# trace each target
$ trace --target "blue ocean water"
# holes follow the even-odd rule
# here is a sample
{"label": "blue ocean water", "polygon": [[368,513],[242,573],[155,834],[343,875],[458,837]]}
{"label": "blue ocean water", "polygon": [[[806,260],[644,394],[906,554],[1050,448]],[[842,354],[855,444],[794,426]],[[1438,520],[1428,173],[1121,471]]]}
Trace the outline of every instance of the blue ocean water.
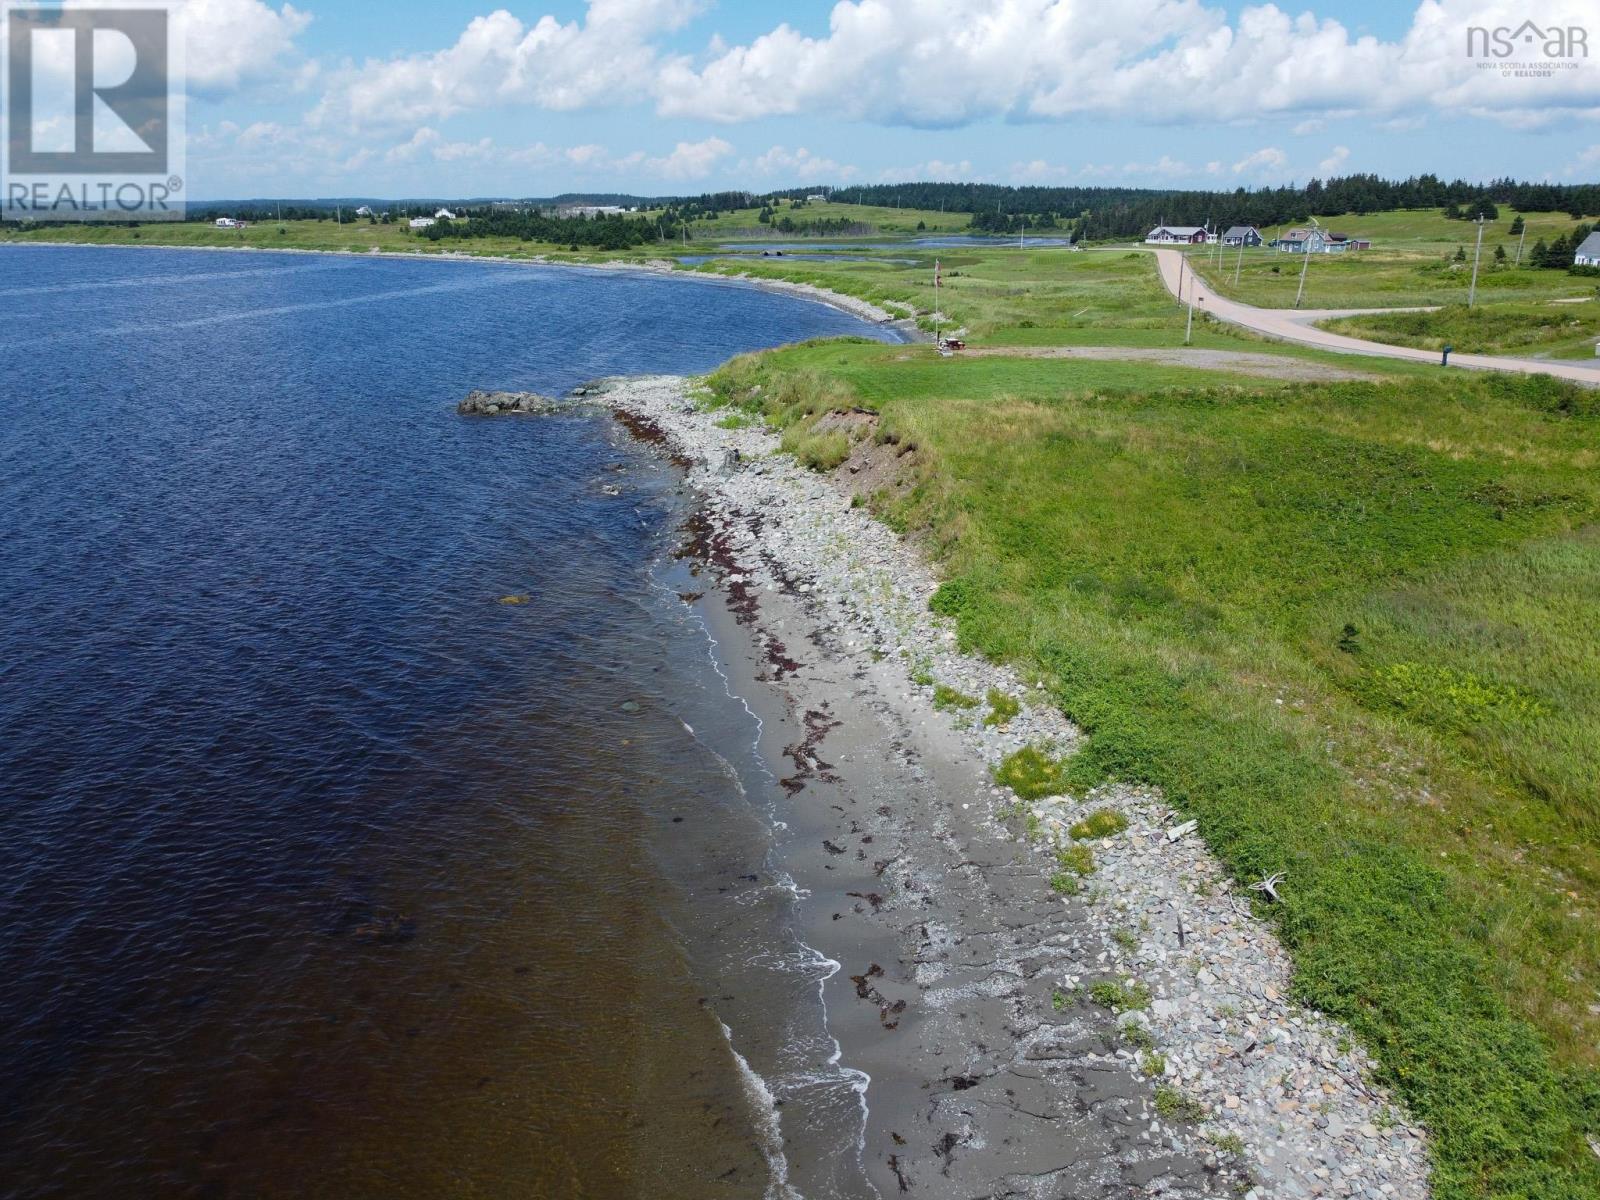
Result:
{"label": "blue ocean water", "polygon": [[[547,418],[462,419],[453,406],[473,386],[559,392],[601,374],[704,371],[736,352],[808,337],[884,332],[826,307],[737,285],[501,264],[322,256],[0,246],[0,514],[0,813],[0,1196],[653,1196],[766,1194],[774,1151],[750,1108],[750,1079],[708,994],[707,962],[741,958],[696,944],[721,879],[743,879],[770,849],[746,713],[729,704],[680,590],[695,586],[670,555],[687,512],[677,476],[597,411]],[[719,937],[780,938],[783,914],[755,906],[720,925]],[[751,996],[788,994],[752,976]]]}

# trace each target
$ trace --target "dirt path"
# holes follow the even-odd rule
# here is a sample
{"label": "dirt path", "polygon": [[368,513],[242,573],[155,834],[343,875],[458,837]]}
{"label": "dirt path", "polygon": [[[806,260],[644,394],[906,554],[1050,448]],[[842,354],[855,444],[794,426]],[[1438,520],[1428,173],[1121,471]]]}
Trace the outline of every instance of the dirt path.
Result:
{"label": "dirt path", "polygon": [[[1180,295],[1185,304],[1192,298],[1198,309],[1217,319],[1249,328],[1272,338],[1342,352],[1438,364],[1440,356],[1437,352],[1379,343],[1338,334],[1310,326],[1306,322],[1365,312],[1395,310],[1283,310],[1259,308],[1216,295],[1204,281],[1186,268],[1183,256],[1175,250],[1157,249],[1155,253],[1163,283],[1174,296]],[[1546,374],[1590,385],[1600,385],[1600,366],[1537,359],[1460,354],[1451,357],[1450,366],[1528,374]]]}
{"label": "dirt path", "polygon": [[1108,346],[1071,346],[1067,347],[989,347],[969,348],[961,353],[961,357],[1007,357],[1141,361],[1166,365],[1230,371],[1235,373],[1293,381],[1368,380],[1378,377],[1370,373],[1314,362],[1291,359],[1280,355],[1220,349],[1188,347],[1148,348]]}

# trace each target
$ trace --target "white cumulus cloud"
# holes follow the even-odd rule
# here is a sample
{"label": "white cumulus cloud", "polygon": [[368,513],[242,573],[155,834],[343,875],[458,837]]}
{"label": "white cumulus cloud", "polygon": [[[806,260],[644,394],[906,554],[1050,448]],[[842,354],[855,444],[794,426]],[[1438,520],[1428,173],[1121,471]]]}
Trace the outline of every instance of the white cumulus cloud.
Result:
{"label": "white cumulus cloud", "polygon": [[583,21],[564,22],[545,14],[529,27],[503,8],[471,20],[452,46],[436,51],[348,65],[332,73],[331,85],[310,117],[314,124],[342,123],[352,127],[412,124],[423,121],[440,121],[462,112],[515,104],[565,111],[639,100],[641,86],[647,89],[657,56],[650,39],[678,28],[700,10],[695,0],[592,0]]}
{"label": "white cumulus cloud", "polygon": [[849,179],[857,175],[857,168],[826,157],[813,154],[808,148],[800,147],[792,151],[783,145],[774,145],[766,152],[749,160],[742,160],[739,164],[740,171],[754,174],[764,178],[780,177],[792,183],[811,183]]}
{"label": "white cumulus cloud", "polygon": [[281,69],[295,49],[295,39],[311,22],[311,15],[287,3],[276,9],[260,0],[188,0],[175,13],[176,28],[185,41],[186,84],[190,90],[204,94],[228,91]]}

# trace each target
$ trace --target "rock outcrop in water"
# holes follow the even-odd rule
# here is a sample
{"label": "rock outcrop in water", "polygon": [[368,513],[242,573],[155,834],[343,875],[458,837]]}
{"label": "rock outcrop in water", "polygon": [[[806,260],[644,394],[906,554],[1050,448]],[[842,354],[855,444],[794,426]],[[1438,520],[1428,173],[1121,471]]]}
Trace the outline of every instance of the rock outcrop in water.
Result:
{"label": "rock outcrop in water", "polygon": [[458,404],[457,412],[464,415],[491,415],[545,413],[553,411],[559,407],[557,402],[549,398],[535,393],[473,390]]}

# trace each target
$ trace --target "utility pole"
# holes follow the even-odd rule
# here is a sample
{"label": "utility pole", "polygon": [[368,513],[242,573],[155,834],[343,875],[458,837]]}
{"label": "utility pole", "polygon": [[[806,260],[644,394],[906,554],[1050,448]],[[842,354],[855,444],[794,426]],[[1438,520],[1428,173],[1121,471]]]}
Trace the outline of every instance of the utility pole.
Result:
{"label": "utility pole", "polygon": [[1526,223],[1524,219],[1523,229],[1519,237],[1518,248],[1514,264],[1515,268],[1520,266],[1520,260],[1523,250],[1523,245],[1525,241],[1526,231]]}
{"label": "utility pole", "polygon": [[[1300,308],[1305,288],[1307,270],[1309,266],[1311,251],[1310,234],[1302,241],[1302,251],[1304,259],[1294,308]],[[1315,218],[1310,218],[1313,233],[1317,233],[1320,229]]]}
{"label": "utility pole", "polygon": [[1481,212],[1478,221],[1478,229],[1473,264],[1473,269],[1469,291],[1468,306],[1469,310],[1474,306],[1476,285],[1478,275],[1484,224],[1484,218]]}
{"label": "utility pole", "polygon": [[1242,268],[1242,260],[1245,241],[1245,235],[1241,235],[1236,264],[1236,268],[1233,282],[1236,287],[1239,285],[1240,272]]}

